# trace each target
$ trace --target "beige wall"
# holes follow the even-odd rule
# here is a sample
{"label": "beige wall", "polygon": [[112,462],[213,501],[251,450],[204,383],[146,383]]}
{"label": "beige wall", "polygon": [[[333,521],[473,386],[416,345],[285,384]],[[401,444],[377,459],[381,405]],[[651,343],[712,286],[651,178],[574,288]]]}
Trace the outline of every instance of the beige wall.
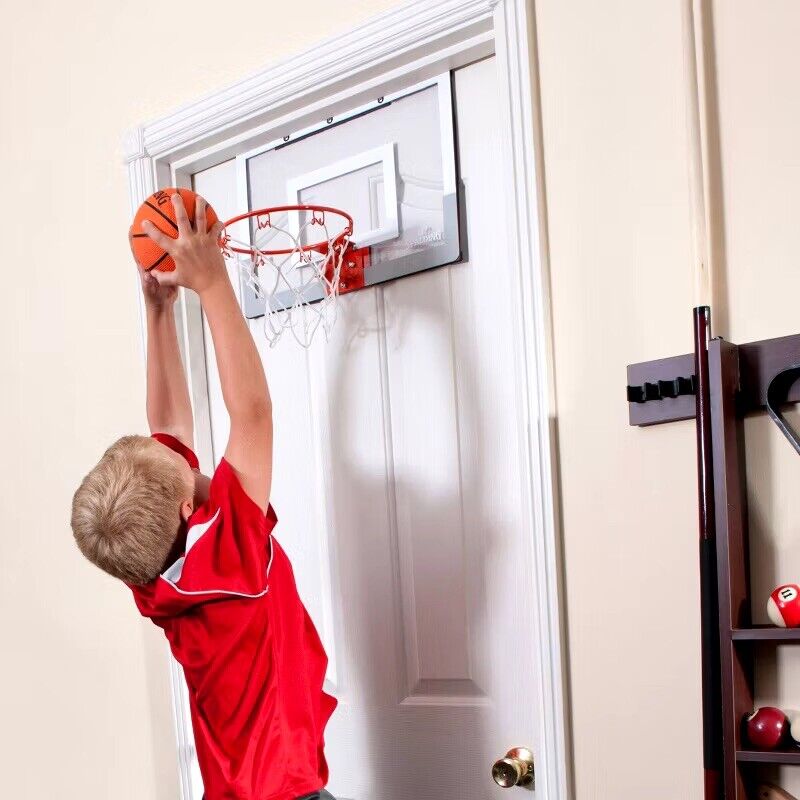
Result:
{"label": "beige wall", "polygon": [[[130,214],[118,143],[125,127],[157,115],[394,2],[305,2],[302,28],[290,6],[283,21],[255,0],[229,2],[223,11],[248,15],[235,48],[218,36],[220,8],[191,2],[156,5],[52,2],[14,6],[13,23],[0,28],[2,203],[6,229],[0,316],[3,438],[0,621],[4,630],[0,706],[4,796],[173,800],[178,795],[164,648],[153,630],[139,620],[126,593],[80,560],[68,532],[68,502],[78,478],[108,442],[122,432],[142,429],[143,375],[134,287],[124,236]],[[699,670],[693,429],[686,423],[641,431],[628,428],[622,390],[626,363],[689,350],[692,293],[679,3],[613,0],[537,0],[550,232],[577,798],[675,800],[700,796]],[[736,342],[797,332],[800,157],[799,52],[800,8],[790,0],[717,2],[716,37],[719,70],[726,255],[723,332]],[[765,420],[749,423],[755,587],[763,595],[776,581],[799,577],[800,463]],[[767,652],[759,675],[761,699],[800,707],[800,669],[775,671],[776,658]]]}
{"label": "beige wall", "polygon": [[[38,800],[84,798],[95,800],[174,800],[178,795],[165,649],[153,628],[140,620],[125,590],[86,565],[74,548],[68,526],[70,496],[86,468],[118,434],[143,430],[143,374],[134,279],[125,237],[130,215],[120,144],[123,131],[393,4],[391,0],[303,0],[301,17],[294,5],[237,0],[220,5],[207,2],[49,2],[2,3],[4,23],[0,28],[0,151],[2,160],[0,201],[4,223],[0,320],[0,415],[4,458],[0,467],[0,628],[0,757],[3,797]],[[227,41],[220,31],[235,24],[238,43]]]}
{"label": "beige wall", "polygon": [[[628,428],[623,392],[626,363],[690,351],[692,285],[682,61],[680,2],[536,0],[540,49],[546,172],[550,233],[577,798],[675,800],[700,797],[699,633],[693,425],[684,423],[644,430]],[[788,0],[717,0],[714,7],[719,88],[725,260],[718,275],[717,332],[739,342],[799,332],[800,108],[798,98],[800,6]],[[763,599],[777,582],[800,577],[800,461],[763,416],[747,423],[756,616],[763,619]],[[759,701],[800,707],[799,653],[786,648],[777,671],[775,650],[763,652],[758,674]],[[785,771],[784,786],[800,794],[797,772]]]}

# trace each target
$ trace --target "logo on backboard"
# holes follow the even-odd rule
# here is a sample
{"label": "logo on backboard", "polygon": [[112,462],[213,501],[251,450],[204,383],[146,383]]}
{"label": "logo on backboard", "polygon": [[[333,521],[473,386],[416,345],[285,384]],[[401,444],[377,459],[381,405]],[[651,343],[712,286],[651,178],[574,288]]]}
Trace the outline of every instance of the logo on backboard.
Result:
{"label": "logo on backboard", "polygon": [[427,245],[444,241],[444,235],[442,231],[437,231],[430,227],[426,227],[416,239],[411,240],[410,245],[415,248],[423,247]]}

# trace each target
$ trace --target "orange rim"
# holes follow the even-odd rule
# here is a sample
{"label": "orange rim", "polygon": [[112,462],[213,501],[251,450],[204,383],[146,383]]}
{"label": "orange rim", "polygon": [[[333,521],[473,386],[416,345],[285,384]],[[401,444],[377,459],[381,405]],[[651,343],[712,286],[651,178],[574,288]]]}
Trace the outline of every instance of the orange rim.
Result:
{"label": "orange rim", "polygon": [[[223,246],[230,251],[246,255],[260,254],[266,256],[288,255],[298,250],[305,251],[312,250],[323,252],[332,246],[341,246],[352,235],[354,224],[352,216],[344,211],[333,207],[313,205],[286,205],[252,211],[234,217],[223,224],[222,237]],[[225,243],[230,239],[227,233],[228,227],[246,219],[266,217],[268,221],[264,226],[257,220],[258,229],[273,227],[269,219],[272,213],[291,212],[312,212],[313,220],[309,224],[324,224],[325,213],[335,214],[341,217],[345,223],[344,230],[332,239],[325,239],[315,243],[287,248],[262,250],[253,246],[246,248],[229,246]]]}

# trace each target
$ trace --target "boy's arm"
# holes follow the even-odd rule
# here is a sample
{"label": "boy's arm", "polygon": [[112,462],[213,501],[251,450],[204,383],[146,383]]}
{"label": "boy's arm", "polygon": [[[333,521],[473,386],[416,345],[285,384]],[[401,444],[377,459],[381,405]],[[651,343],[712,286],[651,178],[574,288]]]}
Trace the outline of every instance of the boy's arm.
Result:
{"label": "boy's arm", "polygon": [[200,292],[200,299],[208,321],[214,345],[224,401],[230,418],[230,434],[224,457],[235,469],[245,491],[262,510],[266,511],[270,494],[272,473],[272,446],[273,438],[271,401],[262,362],[227,275],[223,273],[225,278]]}
{"label": "boy's arm", "polygon": [[148,423],[151,433],[161,432],[170,434],[189,447],[193,447],[193,419],[188,389],[179,348],[174,312],[174,303],[177,297],[177,287],[161,286],[153,276],[139,267],[146,312],[147,330],[147,372],[146,407]]}
{"label": "boy's arm", "polygon": [[220,377],[224,401],[230,417],[231,428],[225,458],[235,470],[246,493],[265,512],[270,495],[272,472],[272,415],[271,402],[261,359],[233,291],[218,243],[219,224],[207,233],[199,233],[206,230],[205,203],[200,197],[197,202],[195,226],[191,227],[179,194],[175,193],[172,198],[175,209],[179,235],[177,240],[160,233],[154,226],[145,224],[145,230],[156,243],[172,255],[176,265],[175,272],[163,273],[155,270],[150,273],[162,287],[180,285],[190,288],[198,293],[211,331]]}

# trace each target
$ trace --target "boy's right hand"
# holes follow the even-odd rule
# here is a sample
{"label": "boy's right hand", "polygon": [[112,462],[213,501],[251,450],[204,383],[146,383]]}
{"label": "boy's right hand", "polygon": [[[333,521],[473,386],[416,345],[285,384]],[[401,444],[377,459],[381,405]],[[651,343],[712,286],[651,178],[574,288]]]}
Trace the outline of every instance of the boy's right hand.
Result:
{"label": "boy's right hand", "polygon": [[178,238],[174,239],[163,233],[149,221],[142,222],[142,229],[156,244],[172,256],[176,266],[174,271],[164,272],[154,269],[149,272],[161,286],[181,286],[191,289],[200,294],[223,281],[228,282],[224,259],[219,243],[219,238],[223,225],[219,222],[206,232],[207,225],[205,200],[199,196],[196,203],[194,228],[190,222],[180,194],[176,192],[171,196],[178,228]]}
{"label": "boy's right hand", "polygon": [[129,242],[141,283],[144,300],[147,307],[159,311],[172,306],[177,298],[178,292],[177,286],[161,285],[151,272],[143,269],[136,259],[133,249],[132,229],[129,233]]}

